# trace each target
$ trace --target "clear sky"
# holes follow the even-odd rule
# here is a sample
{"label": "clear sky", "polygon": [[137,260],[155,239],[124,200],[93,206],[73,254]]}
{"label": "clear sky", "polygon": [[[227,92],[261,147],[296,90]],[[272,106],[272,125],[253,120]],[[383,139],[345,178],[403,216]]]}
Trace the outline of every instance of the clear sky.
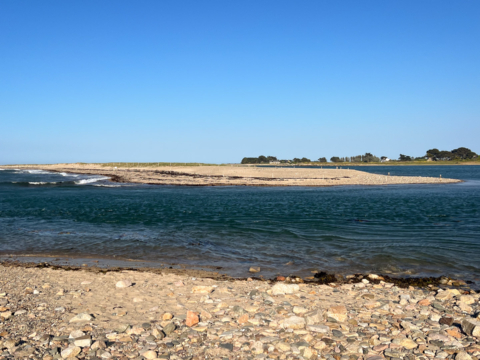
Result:
{"label": "clear sky", "polygon": [[273,155],[279,158],[349,156],[367,152],[397,158],[399,153],[419,156],[432,147],[448,150],[465,145],[480,154],[480,1],[400,0],[311,1],[275,0],[202,1],[162,0],[42,1],[2,0],[0,4],[0,163],[25,163],[141,161],[239,162],[243,156]]}

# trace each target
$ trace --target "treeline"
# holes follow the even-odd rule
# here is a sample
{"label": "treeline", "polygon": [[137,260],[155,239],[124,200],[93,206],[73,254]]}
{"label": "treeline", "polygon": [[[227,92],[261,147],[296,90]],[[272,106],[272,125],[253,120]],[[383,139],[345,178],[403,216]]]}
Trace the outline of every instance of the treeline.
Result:
{"label": "treeline", "polygon": [[[360,155],[343,157],[334,156],[330,158],[330,162],[335,163],[369,163],[382,162],[399,161],[403,162],[414,161],[442,161],[465,160],[472,160],[478,157],[476,153],[465,147],[462,147],[449,151],[434,149],[428,150],[424,156],[417,157],[400,154],[397,160],[389,158],[385,156],[378,157],[370,153],[365,153],[364,155]],[[244,157],[241,162],[241,164],[290,164],[309,163],[313,161],[305,157],[301,158],[294,158],[291,160],[279,160],[274,156],[264,156],[262,155],[258,157]],[[312,162],[326,163],[328,162],[325,157],[321,157]]]}
{"label": "treeline", "polygon": [[467,160],[473,160],[479,156],[474,152],[469,149],[464,147],[459,147],[461,148],[454,149],[450,151],[443,150],[441,151],[435,148],[427,151],[426,157],[436,161]]}
{"label": "treeline", "polygon": [[[304,158],[295,158],[291,160],[278,160],[277,157],[273,156],[264,156],[262,155],[256,158],[254,157],[244,157],[241,162],[241,164],[260,164],[281,163],[287,164],[290,163],[307,163],[311,162],[311,160],[307,158],[303,157]],[[326,158],[321,158],[325,160],[324,162],[326,162]]]}

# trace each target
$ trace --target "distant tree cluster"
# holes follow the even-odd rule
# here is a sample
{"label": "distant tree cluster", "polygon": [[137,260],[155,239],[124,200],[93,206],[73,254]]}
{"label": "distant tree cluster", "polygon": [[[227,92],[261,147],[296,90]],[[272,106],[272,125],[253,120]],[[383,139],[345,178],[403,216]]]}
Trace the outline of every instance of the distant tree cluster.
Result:
{"label": "distant tree cluster", "polygon": [[445,150],[441,151],[435,148],[427,151],[426,157],[436,161],[464,160],[469,160],[477,158],[477,154],[469,149],[464,147],[459,147],[461,148],[454,149],[450,151]]}
{"label": "distant tree cluster", "polygon": [[363,162],[367,163],[374,162],[380,162],[380,159],[376,156],[370,153],[365,153],[365,155],[360,155],[349,157],[339,157],[335,156],[330,159],[330,161],[335,163],[346,162],[356,162],[354,163]]}
{"label": "distant tree cluster", "polygon": [[294,158],[292,161],[292,163],[307,163],[311,162],[311,160],[305,157],[304,157],[300,159],[298,158]]}
{"label": "distant tree cluster", "polygon": [[[479,157],[476,153],[465,147],[461,147],[450,151],[441,151],[435,148],[428,150],[425,156],[417,157],[401,154],[399,156],[398,161],[406,162],[411,161],[425,161],[426,159],[430,159],[436,161],[465,160],[470,160]],[[306,157],[300,158],[294,158],[291,160],[279,160],[274,156],[264,156],[262,155],[258,157],[244,157],[241,162],[241,164],[268,164],[273,163],[292,164],[309,163],[312,161]],[[342,157],[334,156],[329,159],[333,163],[370,163],[390,161],[386,156],[378,157],[370,153],[366,153],[363,155],[359,155],[348,157]],[[327,159],[325,157],[321,157],[315,162],[324,163],[328,163]]]}
{"label": "distant tree cluster", "polygon": [[244,157],[241,162],[241,164],[268,164],[272,161],[278,161],[276,157],[272,156],[264,156],[262,155],[256,158],[254,157]]}

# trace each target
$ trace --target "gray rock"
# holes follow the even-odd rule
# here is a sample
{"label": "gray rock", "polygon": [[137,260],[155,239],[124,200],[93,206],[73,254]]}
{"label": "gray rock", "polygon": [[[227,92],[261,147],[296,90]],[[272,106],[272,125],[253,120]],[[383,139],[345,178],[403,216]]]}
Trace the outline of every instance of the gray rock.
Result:
{"label": "gray rock", "polygon": [[167,336],[174,332],[176,328],[176,325],[174,323],[170,323],[166,325],[163,329],[163,331]]}

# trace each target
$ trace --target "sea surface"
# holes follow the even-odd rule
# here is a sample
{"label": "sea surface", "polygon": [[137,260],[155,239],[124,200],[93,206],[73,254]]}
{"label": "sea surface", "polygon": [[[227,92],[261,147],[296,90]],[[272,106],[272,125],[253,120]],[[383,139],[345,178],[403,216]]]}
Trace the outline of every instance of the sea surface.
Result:
{"label": "sea surface", "polygon": [[463,183],[439,185],[342,186],[330,187],[185,187],[124,184],[110,183],[106,177],[55,173],[37,170],[0,170],[0,254],[4,257],[8,255],[67,256],[73,259],[100,259],[104,261],[122,261],[131,266],[160,266],[164,264],[181,264],[192,267],[219,268],[220,272],[235,276],[246,276],[250,266],[261,266],[263,276],[298,274],[309,275],[313,269],[347,274],[370,272],[403,276],[452,276],[480,283],[480,166],[365,166],[357,169],[374,173],[413,176],[431,176],[463,179]]}

